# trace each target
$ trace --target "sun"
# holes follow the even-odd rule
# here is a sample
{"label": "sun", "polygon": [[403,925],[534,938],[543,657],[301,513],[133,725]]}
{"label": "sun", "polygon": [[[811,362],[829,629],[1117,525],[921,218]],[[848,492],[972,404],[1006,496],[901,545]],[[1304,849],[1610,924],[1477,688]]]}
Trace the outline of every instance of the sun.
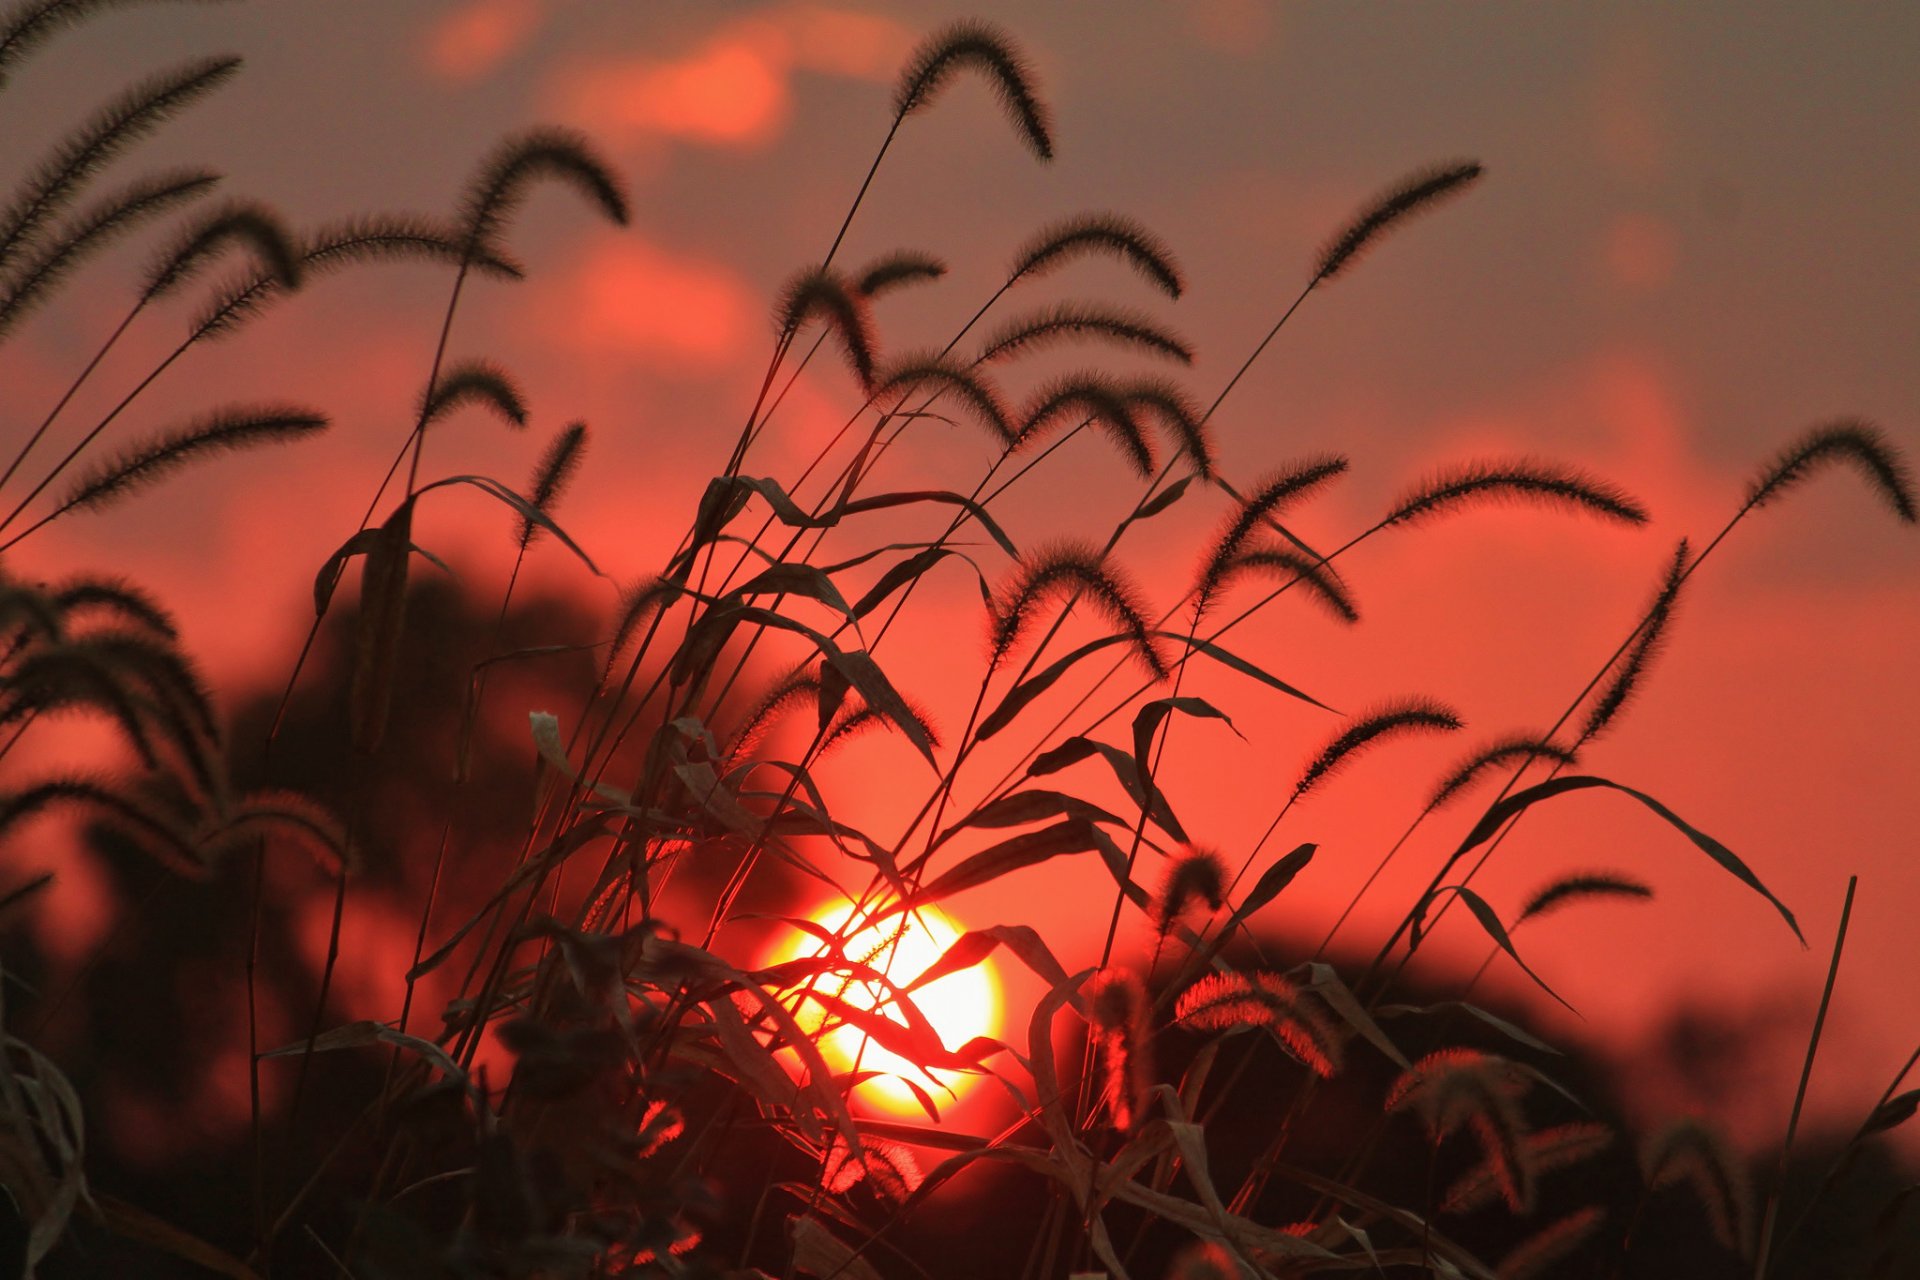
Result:
{"label": "sun", "polygon": [[[979,1077],[935,1068],[929,1072],[879,1045],[855,1028],[842,1023],[827,1026],[816,1042],[827,1064],[838,1073],[857,1070],[881,1073],[855,1087],[853,1097],[876,1108],[900,1114],[924,1114],[922,1103],[905,1081],[910,1080],[941,1108],[966,1093]],[[945,953],[964,933],[949,915],[930,905],[854,929],[844,945],[844,955],[883,973],[896,988],[907,986]],[[977,1036],[997,1034],[1001,1019],[1001,991],[989,961],[941,977],[912,992],[911,998],[950,1050]],[[906,1020],[888,1005],[884,987],[839,976],[822,982],[819,988],[858,1008],[878,1010],[898,1023]],[[797,929],[777,944],[768,962],[774,964],[826,954],[828,949],[814,936]],[[839,937],[859,908],[843,901],[826,903],[811,916],[813,922]],[[795,1019],[808,1031],[818,1031],[827,1021],[820,1004],[800,996]]]}

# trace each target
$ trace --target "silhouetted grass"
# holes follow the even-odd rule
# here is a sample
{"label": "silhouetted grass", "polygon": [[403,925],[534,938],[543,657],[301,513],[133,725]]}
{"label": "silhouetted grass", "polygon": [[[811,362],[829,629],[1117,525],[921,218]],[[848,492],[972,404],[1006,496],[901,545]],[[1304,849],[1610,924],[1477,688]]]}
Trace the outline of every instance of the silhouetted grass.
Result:
{"label": "silhouetted grass", "polygon": [[[182,222],[149,266],[133,306],[0,475],[26,489],[0,525],[1,550],[235,447],[286,443],[326,422],[302,407],[218,408],[185,428],[107,450],[99,439],[177,361],[333,267],[414,258],[452,267],[445,310],[391,467],[316,579],[313,627],[258,738],[229,741],[165,611],[108,573],[50,586],[0,574],[0,835],[53,808],[83,811],[108,857],[231,888],[235,940],[243,934],[252,1121],[246,1199],[208,1239],[88,1187],[82,1104],[59,1066],[9,1031],[0,1063],[0,1183],[12,1194],[19,1265],[39,1264],[79,1223],[227,1276],[956,1275],[950,1258],[910,1253],[915,1224],[971,1212],[948,1184],[992,1170],[1028,1274],[1593,1276],[1699,1264],[1661,1224],[1697,1227],[1711,1264],[1762,1275],[1832,1179],[1780,1230],[1781,1194],[1800,1098],[1757,1225],[1748,1172],[1710,1128],[1686,1119],[1639,1141],[1592,1117],[1535,1034],[1451,992],[1396,1004],[1397,973],[1453,907],[1531,978],[1513,935],[1551,911],[1655,891],[1609,870],[1562,873],[1507,918],[1472,883],[1534,807],[1579,789],[1623,795],[1799,928],[1749,862],[1642,790],[1568,768],[1630,706],[1690,580],[1742,520],[1839,462],[1907,523],[1916,516],[1906,465],[1877,430],[1849,418],[1816,428],[1765,465],[1726,526],[1695,553],[1681,541],[1648,608],[1548,729],[1492,738],[1439,780],[1379,868],[1434,814],[1498,771],[1506,779],[1364,967],[1348,973],[1321,954],[1280,971],[1254,935],[1258,915],[1312,867],[1316,845],[1266,854],[1295,807],[1354,769],[1386,769],[1400,737],[1461,729],[1460,714],[1421,697],[1338,718],[1263,798],[1275,813],[1251,847],[1214,850],[1160,774],[1172,738],[1231,715],[1183,686],[1197,660],[1337,716],[1226,638],[1295,589],[1348,624],[1360,614],[1339,562],[1370,539],[1511,503],[1633,527],[1650,517],[1622,488],[1556,461],[1486,458],[1430,476],[1329,552],[1281,524],[1349,465],[1316,453],[1236,485],[1216,452],[1214,413],[1306,299],[1419,213],[1482,179],[1475,161],[1415,174],[1360,211],[1312,262],[1308,282],[1207,406],[1176,382],[1084,370],[1014,391],[1029,356],[1066,345],[1191,361],[1192,349],[1153,315],[1076,299],[1005,317],[967,360],[960,344],[1026,282],[1116,264],[1171,298],[1185,286],[1171,249],[1127,217],[1096,212],[1042,228],[942,349],[891,356],[870,302],[894,288],[936,286],[945,264],[908,249],[849,272],[833,261],[902,125],[960,76],[982,78],[1037,158],[1053,155],[1047,103],[1018,44],[992,26],[963,22],[926,40],[900,74],[887,135],[823,259],[795,273],[772,305],[774,340],[758,395],[678,542],[586,641],[521,636],[520,567],[539,536],[593,568],[560,511],[570,481],[591,463],[584,422],[553,435],[525,488],[427,463],[426,443],[463,406],[526,426],[525,397],[503,363],[450,354],[467,289],[523,273],[507,242],[532,183],[559,181],[614,224],[629,217],[624,185],[583,136],[533,129],[483,156],[449,219],[373,218],[302,234],[245,200]],[[219,86],[238,62],[212,58],[129,89],[25,174],[0,220],[0,337],[100,246],[202,197],[213,174],[159,174],[56,224],[134,140]],[[1111,920],[1100,957],[1060,957],[1031,921],[975,928],[918,975],[895,971],[913,913],[1059,858],[1075,860],[1091,910]],[[1000,495],[1092,428],[1140,479],[1139,497],[1109,531],[1032,547],[995,512]],[[518,556],[498,605],[452,612],[416,578],[415,514],[451,486],[476,489],[502,505]],[[964,725],[941,730],[889,669],[894,624],[932,574],[974,579],[982,634],[951,643],[956,680],[978,680]],[[339,1023],[332,1004],[348,897],[402,884],[418,917],[402,1003],[387,1019]],[[59,420],[130,324],[236,249],[252,264],[210,294],[183,342],[91,424]],[[790,385],[824,340],[844,354],[862,406],[794,476],[756,471]],[[1030,969],[1045,992],[998,1037],[949,1043],[917,997],[930,981],[993,960]],[[880,462],[908,433],[941,416],[986,427],[995,458],[952,488],[880,489]],[[306,853],[332,884],[325,964],[288,982],[269,853]],[[140,759],[136,777],[44,773],[26,748],[41,717],[76,710],[109,724]],[[892,785],[923,787],[896,831],[816,772],[830,751],[877,733],[909,763]],[[1177,502],[1220,503],[1220,520],[1175,583],[1141,582],[1122,546]],[[788,917],[813,949],[776,965],[739,951],[731,925],[781,912],[803,878],[852,905],[839,927]],[[884,1120],[859,1103],[874,1067],[828,1061],[821,1043],[844,1025],[913,1066],[898,1075],[926,1117]],[[940,1114],[950,1080],[995,1076],[1020,1114],[1001,1134],[959,1133]],[[0,18],[0,72],[58,29],[111,4],[31,0]],[[573,676],[548,707],[503,708],[510,673],[564,657]],[[1903,1068],[1839,1159],[1914,1113]],[[458,653],[457,692],[436,706],[418,676]],[[267,1001],[295,1002],[291,1043],[261,1042]],[[63,424],[76,440],[50,469],[29,471],[35,446]],[[0,916],[32,904],[45,875],[0,884]],[[280,783],[290,755],[323,784],[325,804]],[[1127,916],[1152,928],[1151,958],[1115,948]],[[295,1058],[289,1098],[272,1106],[260,1080]],[[988,778],[978,752],[992,738],[1008,772]],[[1888,1256],[1889,1227],[1859,1245]],[[411,836],[387,849],[401,807]],[[822,550],[837,529],[859,550]]]}

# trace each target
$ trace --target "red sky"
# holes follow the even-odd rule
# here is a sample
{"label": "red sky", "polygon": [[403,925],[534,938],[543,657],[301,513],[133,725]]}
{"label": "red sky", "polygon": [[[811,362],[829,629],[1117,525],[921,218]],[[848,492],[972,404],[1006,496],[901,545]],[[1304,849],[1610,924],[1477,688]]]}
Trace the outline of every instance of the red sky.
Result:
{"label": "red sky", "polygon": [[[1525,452],[1589,466],[1645,500],[1654,527],[1628,533],[1527,511],[1476,515],[1372,544],[1345,566],[1366,618],[1351,632],[1296,610],[1251,629],[1239,645],[1344,711],[1414,692],[1458,706],[1476,735],[1545,725],[1625,632],[1678,536],[1709,537],[1773,450],[1817,420],[1858,413],[1920,451],[1920,172],[1910,162],[1920,15],[1910,9],[1743,5],[1312,7],[1223,0],[1168,5],[848,4],[605,5],[576,0],[152,7],[68,35],[10,85],[12,115],[46,127],[0,139],[0,171],[15,174],[64,123],[130,79],[202,52],[232,49],[248,58],[240,81],[140,149],[146,161],[203,160],[305,224],[373,208],[450,212],[470,168],[499,135],[535,121],[577,124],[633,184],[635,227],[615,232],[560,195],[537,196],[510,237],[532,279],[476,289],[453,350],[501,358],[527,383],[538,440],[472,422],[429,448],[429,466],[523,477],[549,431],[578,416],[596,428],[594,461],[563,515],[617,582],[657,569],[743,418],[772,337],[767,310],[782,279],[821,256],[887,125],[893,72],[918,36],[957,16],[998,20],[1028,48],[1057,115],[1057,161],[1035,165],[976,83],[960,83],[905,128],[847,242],[848,261],[912,246],[953,265],[945,283],[880,312],[887,349],[937,344],[995,286],[1014,247],[1049,219],[1096,208],[1132,214],[1175,247],[1191,287],[1172,305],[1107,265],[1076,266],[1047,296],[1098,297],[1153,310],[1202,353],[1185,382],[1208,401],[1303,281],[1318,246],[1375,192],[1422,164],[1473,156],[1489,174],[1469,197],[1406,228],[1310,302],[1215,419],[1230,476],[1331,448],[1354,458],[1353,476],[1299,519],[1308,537],[1339,542],[1417,475],[1446,460]],[[1572,914],[1523,939],[1533,964],[1588,1016],[1554,1026],[1627,1056],[1672,1002],[1785,1007],[1783,1036],[1805,1034],[1848,873],[1863,877],[1817,1103],[1865,1105],[1920,1036],[1915,724],[1920,724],[1920,537],[1890,520],[1850,476],[1830,474],[1749,524],[1701,577],[1650,686],[1587,767],[1649,791],[1735,849],[1797,911],[1813,948],[1803,952],[1764,906],[1620,798],[1573,796],[1526,826],[1482,885],[1503,911],[1560,870],[1613,865],[1651,880],[1657,903]],[[445,284],[440,272],[412,267],[327,280],[156,391],[140,423],[230,399],[310,400],[336,419],[330,437],[286,454],[225,462],[106,518],[63,521],[20,553],[33,568],[114,560],[185,614],[191,644],[225,683],[283,674],[314,568],[354,527],[424,377]],[[1236,681],[1207,680],[1246,738],[1182,723],[1170,786],[1207,843],[1242,851],[1330,724]],[[1289,818],[1281,840],[1320,839],[1320,859],[1274,911],[1317,921],[1344,901],[1464,741],[1383,752]],[[20,432],[121,313],[134,255],[102,262],[0,357],[0,421]],[[983,645],[977,598],[956,579],[893,656],[899,681],[958,727]],[[1070,454],[1071,476],[1012,491],[1005,522],[1020,542],[1105,529],[1134,492],[1110,457]],[[824,365],[804,378],[749,473],[789,476],[859,399],[841,373]],[[458,498],[436,508],[422,537],[484,584],[506,571],[499,514]],[[1122,552],[1159,600],[1172,599],[1217,511],[1196,509]],[[989,457],[983,436],[929,427],[891,477],[969,486]],[[1785,1050],[1757,1075],[1739,1124],[1759,1142],[1785,1117],[1797,1056]],[[122,381],[170,343],[183,314],[138,331],[115,367]],[[1485,943],[1455,918],[1433,944],[1439,956],[1477,964]],[[77,882],[48,908],[80,932],[104,928]],[[1405,907],[1404,885],[1360,912],[1364,932]],[[612,600],[550,551],[539,572]],[[1046,870],[1034,893],[1072,893],[1074,870]],[[1051,922],[1066,951],[1090,945],[1085,925]],[[870,823],[884,829],[896,802],[873,795]]]}

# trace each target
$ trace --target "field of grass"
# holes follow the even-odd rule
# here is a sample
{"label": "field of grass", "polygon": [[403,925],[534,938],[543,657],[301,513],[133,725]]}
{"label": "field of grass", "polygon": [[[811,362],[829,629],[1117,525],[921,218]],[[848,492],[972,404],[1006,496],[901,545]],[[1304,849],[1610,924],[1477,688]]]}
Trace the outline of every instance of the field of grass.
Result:
{"label": "field of grass", "polygon": [[[1028,284],[1116,271],[1169,298],[1184,288],[1175,251],[1130,218],[1102,213],[1042,225],[942,348],[898,355],[882,337],[875,302],[937,284],[946,264],[914,251],[853,263],[841,249],[869,188],[778,298],[759,396],[733,413],[684,534],[607,617],[522,584],[530,553],[597,561],[567,530],[568,485],[594,463],[594,425],[554,431],[531,477],[467,474],[451,419],[478,415],[525,427],[524,393],[503,363],[460,355],[463,302],[518,275],[514,217],[535,189],[560,187],[592,217],[625,223],[629,193],[588,136],[532,128],[480,159],[445,219],[375,215],[311,229],[257,202],[211,202],[212,171],[119,172],[133,145],[233,77],[235,61],[212,58],[138,78],[20,174],[0,215],[0,342],[111,243],[150,239],[149,268],[66,396],[44,407],[1,401],[0,558],[54,521],[84,520],[233,450],[286,449],[329,427],[323,406],[231,403],[146,436],[125,429],[149,387],[327,273],[407,260],[440,269],[446,306],[386,475],[368,477],[366,517],[315,570],[313,625],[281,685],[233,707],[207,687],[163,603],[104,563],[48,583],[0,570],[5,1067],[0,1086],[0,1275],[450,1276],[1401,1276],[1906,1275],[1915,1264],[1912,1183],[1880,1140],[1920,1104],[1905,1062],[1848,1133],[1804,1140],[1800,1113],[1829,1005],[1811,1011],[1800,1093],[1763,1168],[1695,1117],[1632,1133],[1598,1071],[1477,997],[1478,973],[1414,981],[1406,967],[1446,917],[1558,999],[1525,958],[1536,919],[1654,895],[1659,886],[1609,868],[1544,873],[1532,900],[1503,913],[1478,877],[1537,808],[1585,791],[1634,811],[1652,840],[1719,870],[1726,896],[1753,895],[1839,972],[1854,886],[1834,938],[1811,937],[1743,857],[1647,791],[1590,771],[1584,756],[1631,707],[1696,579],[1730,538],[1806,485],[1848,485],[1907,525],[1917,517],[1907,465],[1872,423],[1838,416],[1777,445],[1721,527],[1677,544],[1603,665],[1538,727],[1469,741],[1389,849],[1339,851],[1379,865],[1361,895],[1404,892],[1388,868],[1418,834],[1447,847],[1382,936],[1332,946],[1347,918],[1279,925],[1289,887],[1328,854],[1300,835],[1296,809],[1417,738],[1463,734],[1462,715],[1381,675],[1381,702],[1335,713],[1246,643],[1248,619],[1302,608],[1360,626],[1353,549],[1505,505],[1544,521],[1647,522],[1631,490],[1568,462],[1475,456],[1428,476],[1338,543],[1309,542],[1294,520],[1349,469],[1337,451],[1273,457],[1257,475],[1223,470],[1215,416],[1295,315],[1427,218],[1470,217],[1481,165],[1453,159],[1396,180],[1330,234],[1246,361],[1206,395],[1188,390],[1193,350],[1154,313],[1093,300],[1028,304]],[[1322,713],[1324,732],[1272,772],[1258,841],[1216,849],[1165,767],[1233,738],[1235,709],[1200,672]],[[930,34],[901,69],[868,183],[959,80],[991,88],[1013,144],[1051,158],[1050,109],[1012,34],[965,22]],[[94,1164],[117,1079],[141,1070],[183,1097],[229,1043],[246,1140],[178,1154],[161,1179]],[[63,971],[24,928],[49,880],[36,819],[66,814],[132,914],[124,931]],[[1105,443],[1138,479],[1122,519],[1051,543],[1020,537],[1002,494],[1075,482],[1065,444]],[[939,725],[895,673],[916,600],[975,584],[974,627],[940,656],[965,716]],[[416,516],[458,495],[498,506],[508,586],[489,600],[448,579]],[[799,373],[831,363],[860,391],[860,409],[791,474],[762,469]],[[1085,955],[1048,934],[1059,904],[969,928],[954,901],[1040,869],[1074,873],[1074,910],[1104,941]],[[101,414],[84,417],[121,335],[196,297],[180,345]],[[114,20],[100,0],[24,0],[0,14],[0,81],[81,20]],[[381,1018],[343,1018],[339,990],[374,942],[343,930],[350,898],[390,909],[382,955],[401,1000]],[[933,430],[986,433],[993,464],[934,486],[895,487],[886,464]],[[73,713],[110,730],[133,768],[49,766],[42,735]],[[1214,513],[1178,577],[1149,580],[1129,565],[1177,507]],[[329,884],[331,920],[312,923],[281,900],[293,875]],[[56,1018],[87,1024],[70,1061],[36,1046]],[[885,805],[821,762],[858,750]],[[145,994],[158,972],[203,985],[204,1000]],[[327,935],[317,970],[294,940],[310,922]],[[1002,1018],[955,1033],[1002,991]]]}

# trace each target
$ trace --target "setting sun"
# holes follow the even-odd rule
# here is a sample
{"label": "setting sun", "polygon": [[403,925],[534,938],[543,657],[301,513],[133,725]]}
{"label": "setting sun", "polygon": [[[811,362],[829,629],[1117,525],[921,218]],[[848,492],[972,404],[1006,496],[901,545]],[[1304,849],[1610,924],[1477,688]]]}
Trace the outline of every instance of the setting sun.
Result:
{"label": "setting sun", "polygon": [[[872,1071],[882,1073],[861,1084],[854,1096],[880,1109],[921,1115],[923,1107],[905,1080],[929,1094],[938,1107],[966,1093],[977,1077],[938,1069],[928,1071],[874,1042],[855,1027],[838,1023],[828,1026],[817,1042],[825,1060],[836,1071]],[[844,954],[885,974],[895,987],[904,988],[936,962],[965,932],[948,915],[931,906],[864,926],[845,940]],[[912,992],[911,999],[951,1050],[978,1036],[998,1033],[1002,993],[988,961],[944,976]],[[816,988],[859,1009],[878,1009],[894,1021],[904,1023],[883,987],[838,975],[821,981]],[[821,941],[797,929],[778,943],[768,962],[775,964],[827,954]],[[856,906],[843,902],[826,904],[812,915],[813,922],[837,936],[844,933]],[[796,1018],[809,1030],[820,1029],[828,1018],[820,1003],[797,994]]]}

